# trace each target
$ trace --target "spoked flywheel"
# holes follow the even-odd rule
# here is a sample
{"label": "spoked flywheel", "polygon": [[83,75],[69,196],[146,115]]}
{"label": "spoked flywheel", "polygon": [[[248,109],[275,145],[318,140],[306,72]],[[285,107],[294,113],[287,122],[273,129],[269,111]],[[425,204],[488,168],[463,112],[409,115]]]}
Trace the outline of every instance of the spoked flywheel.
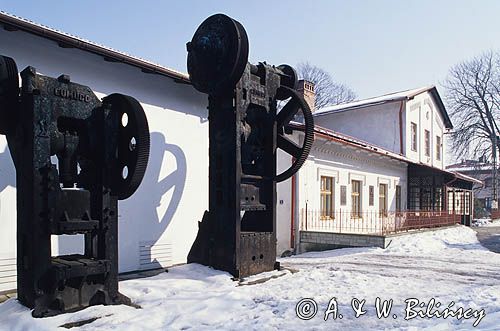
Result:
{"label": "spoked flywheel", "polygon": [[15,62],[12,58],[4,56],[0,56],[0,134],[5,134],[14,129],[17,113],[17,104],[19,93],[19,80],[17,67]]}
{"label": "spoked flywheel", "polygon": [[[292,166],[280,174],[276,175],[275,179],[278,183],[289,178],[298,171],[308,157],[314,138],[314,123],[312,113],[307,103],[298,93],[296,90],[282,84],[277,91],[280,99],[284,100],[289,98],[289,100],[279,112],[276,117],[278,135],[277,138],[277,147],[293,157],[294,159]],[[285,136],[284,130],[285,126],[289,123],[298,112],[300,109],[302,112],[305,124],[305,135],[303,144],[300,146]]]}
{"label": "spoked flywheel", "polygon": [[117,133],[116,148],[111,176],[111,187],[113,194],[118,196],[118,199],[122,200],[131,196],[136,190],[140,184],[144,176],[147,166],[150,149],[150,137],[148,124],[144,110],[138,101],[132,97],[120,94],[112,94],[103,99],[103,103],[108,104],[111,109],[109,117],[112,126],[117,128]]}

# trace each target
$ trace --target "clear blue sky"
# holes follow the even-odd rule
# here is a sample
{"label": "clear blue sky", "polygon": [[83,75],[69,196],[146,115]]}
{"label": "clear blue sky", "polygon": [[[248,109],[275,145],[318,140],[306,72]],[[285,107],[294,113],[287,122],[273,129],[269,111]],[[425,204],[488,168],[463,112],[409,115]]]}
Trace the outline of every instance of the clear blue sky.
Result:
{"label": "clear blue sky", "polygon": [[335,79],[348,85],[362,98],[430,84],[439,85],[445,78],[450,66],[490,49],[500,50],[500,1],[492,0],[475,1],[471,0],[367,1],[306,1],[239,0],[199,1],[178,0],[174,1],[111,1],[97,0],[75,1],[52,0],[40,1],[0,0],[0,9],[31,20],[158,63],[182,71],[186,71],[186,54],[185,45],[201,22],[211,14],[222,12],[240,21],[246,29],[250,40],[250,60],[254,62],[264,60],[272,64],[288,63],[294,65],[302,61],[308,61],[329,71]]}

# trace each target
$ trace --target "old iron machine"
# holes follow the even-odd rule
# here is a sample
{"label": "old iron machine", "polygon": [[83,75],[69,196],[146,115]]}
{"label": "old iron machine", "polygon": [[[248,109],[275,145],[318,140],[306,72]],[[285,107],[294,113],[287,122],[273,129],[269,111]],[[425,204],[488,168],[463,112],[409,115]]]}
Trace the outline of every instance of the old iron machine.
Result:
{"label": "old iron machine", "polygon": [[[254,66],[248,62],[248,52],[249,46],[246,32],[240,23],[223,14],[217,14],[208,18],[199,26],[192,39],[187,45],[188,55],[187,65],[192,84],[198,91],[209,94],[209,208],[199,225],[199,232],[188,256],[188,262],[196,262],[229,272],[239,278],[279,268],[276,258],[276,183],[287,179],[297,172],[308,156],[313,140],[313,118],[307,103],[296,91],[297,77],[295,70],[288,65],[272,66],[264,62]],[[300,109],[303,116],[305,137],[301,146],[285,136],[285,129]],[[277,148],[281,149],[292,156],[294,160],[290,168],[280,174],[276,174]],[[277,112],[278,101],[288,102]]]}
{"label": "old iron machine", "polygon": [[[43,317],[80,309],[96,304],[128,304],[131,300],[118,292],[118,237],[117,216],[118,200],[126,199],[133,194],[141,182],[146,169],[149,153],[149,130],[145,114],[140,104],[132,97],[119,94],[112,94],[99,101],[90,88],[71,82],[69,76],[63,75],[56,79],[37,74],[35,68],[29,66],[21,72],[22,86],[19,91],[18,71],[14,60],[0,55],[0,133],[6,135],[9,147],[16,169],[17,199],[17,283],[18,299],[25,305],[33,309],[33,317]],[[84,253],[53,257],[51,253],[51,235],[64,235],[85,234]]]}

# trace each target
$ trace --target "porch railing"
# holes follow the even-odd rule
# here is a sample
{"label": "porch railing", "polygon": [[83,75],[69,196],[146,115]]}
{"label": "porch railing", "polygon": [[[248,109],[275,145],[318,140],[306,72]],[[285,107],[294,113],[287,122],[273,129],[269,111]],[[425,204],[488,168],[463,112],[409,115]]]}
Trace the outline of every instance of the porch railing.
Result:
{"label": "porch railing", "polygon": [[404,231],[453,225],[461,222],[461,216],[444,211],[402,211],[398,212],[392,211],[387,212],[371,211],[354,212],[338,210],[333,212],[328,215],[316,210],[308,210],[302,209],[300,217],[300,230],[307,231],[316,231],[342,233],[373,234],[382,235]]}
{"label": "porch railing", "polygon": [[491,219],[500,219],[500,209],[492,209],[491,212]]}

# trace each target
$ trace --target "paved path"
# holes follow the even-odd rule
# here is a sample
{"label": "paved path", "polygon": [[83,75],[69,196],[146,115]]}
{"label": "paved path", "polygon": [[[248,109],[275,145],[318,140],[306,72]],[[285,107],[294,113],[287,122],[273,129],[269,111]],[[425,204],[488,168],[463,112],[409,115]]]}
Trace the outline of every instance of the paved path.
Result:
{"label": "paved path", "polygon": [[477,237],[481,244],[488,249],[493,252],[500,253],[500,226],[485,226],[481,227],[477,227],[473,228],[477,233]]}

